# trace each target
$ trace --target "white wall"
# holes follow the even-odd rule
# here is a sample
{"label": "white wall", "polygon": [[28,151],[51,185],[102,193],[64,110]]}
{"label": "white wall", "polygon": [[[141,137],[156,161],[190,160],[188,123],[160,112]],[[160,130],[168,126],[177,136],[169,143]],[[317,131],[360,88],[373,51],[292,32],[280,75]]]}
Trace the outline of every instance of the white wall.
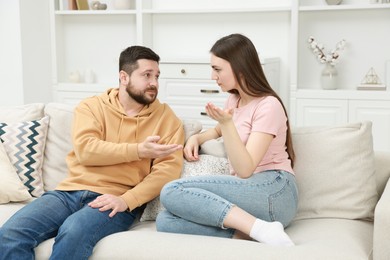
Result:
{"label": "white wall", "polygon": [[22,64],[21,41],[19,5],[19,1],[7,0],[0,0],[0,87],[1,91],[0,100],[0,105],[6,105],[23,104],[24,99],[23,88],[23,73]]}
{"label": "white wall", "polygon": [[0,95],[0,105],[17,105],[35,102],[42,102],[46,103],[52,100],[51,81],[50,38],[49,0],[37,0],[33,1],[27,0],[0,0],[0,85],[1,91],[5,94]]}

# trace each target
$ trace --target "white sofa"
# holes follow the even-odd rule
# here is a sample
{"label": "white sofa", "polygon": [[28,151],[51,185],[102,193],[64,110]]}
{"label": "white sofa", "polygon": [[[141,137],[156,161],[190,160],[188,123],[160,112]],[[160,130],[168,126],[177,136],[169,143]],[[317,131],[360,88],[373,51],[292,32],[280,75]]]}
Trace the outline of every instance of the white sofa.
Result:
{"label": "white sofa", "polygon": [[[252,241],[228,239],[212,237],[164,233],[156,232],[153,219],[160,208],[158,198],[148,204],[142,217],[129,231],[118,233],[104,238],[96,245],[91,259],[263,259],[302,259],[351,260],[365,259],[386,260],[390,259],[390,188],[387,184],[390,174],[390,153],[374,153],[372,147],[371,122],[364,122],[335,127],[293,128],[293,140],[297,157],[295,168],[300,197],[298,215],[286,230],[296,245],[292,247],[274,247]],[[45,149],[43,154],[42,179],[45,190],[53,189],[66,174],[65,155],[71,150],[70,135],[70,127],[72,120],[72,107],[64,104],[51,103],[46,105],[42,104],[31,104],[15,107],[0,107],[0,122],[7,122],[8,127],[17,122],[39,119],[46,115],[50,117]],[[222,142],[209,142],[201,149],[212,155],[203,155],[200,163],[194,164],[186,163],[182,173],[188,175],[210,171],[226,173],[227,161],[221,156]],[[4,223],[9,217],[28,202],[7,202],[7,198],[11,200],[18,200],[18,196],[7,190],[10,186],[4,187],[4,181],[0,186],[3,201],[0,207],[0,226]],[[36,259],[48,259],[54,239],[49,239],[36,248]],[[200,129],[195,129],[197,125],[190,122],[185,122],[186,135]],[[5,167],[4,162],[0,162],[1,170]],[[0,138],[5,138],[2,134],[0,127]]]}

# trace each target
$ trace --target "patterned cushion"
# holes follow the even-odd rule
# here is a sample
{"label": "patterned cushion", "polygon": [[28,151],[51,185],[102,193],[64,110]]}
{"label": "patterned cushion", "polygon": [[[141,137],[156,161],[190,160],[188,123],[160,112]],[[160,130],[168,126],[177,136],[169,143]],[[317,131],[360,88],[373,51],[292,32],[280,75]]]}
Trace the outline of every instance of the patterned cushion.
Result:
{"label": "patterned cushion", "polygon": [[11,162],[14,166],[19,177],[27,188],[30,194],[35,197],[38,197],[42,195],[44,191],[43,187],[42,170],[43,157],[49,120],[47,116],[39,120],[28,121],[16,123],[0,123],[0,139]]}
{"label": "patterned cushion", "polygon": [[[227,158],[214,157],[216,156],[201,154],[203,155],[199,155],[199,160],[195,162],[189,162],[185,160],[181,177],[184,178],[193,176],[220,175],[229,174],[229,166]],[[158,197],[148,203],[139,221],[148,221],[155,220],[159,212],[163,210],[164,208],[160,202],[159,197]]]}
{"label": "patterned cushion", "polygon": [[0,143],[0,180],[1,178],[0,187],[0,204],[4,204],[10,202],[15,202],[27,200],[32,198],[27,189],[19,178],[14,167],[10,161],[1,141]]}

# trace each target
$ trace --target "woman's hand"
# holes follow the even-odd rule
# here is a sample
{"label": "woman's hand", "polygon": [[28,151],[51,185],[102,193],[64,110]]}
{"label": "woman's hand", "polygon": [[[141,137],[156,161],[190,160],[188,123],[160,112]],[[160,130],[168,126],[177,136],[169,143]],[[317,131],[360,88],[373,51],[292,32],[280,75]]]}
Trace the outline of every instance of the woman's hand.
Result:
{"label": "woman's hand", "polygon": [[231,120],[232,118],[232,111],[231,109],[223,110],[220,108],[209,102],[206,106],[205,108],[207,113],[209,117],[217,121],[221,124],[222,124]]}
{"label": "woman's hand", "polygon": [[195,161],[199,160],[199,146],[198,135],[196,134],[192,136],[187,140],[185,145],[183,151],[184,156],[187,161]]}

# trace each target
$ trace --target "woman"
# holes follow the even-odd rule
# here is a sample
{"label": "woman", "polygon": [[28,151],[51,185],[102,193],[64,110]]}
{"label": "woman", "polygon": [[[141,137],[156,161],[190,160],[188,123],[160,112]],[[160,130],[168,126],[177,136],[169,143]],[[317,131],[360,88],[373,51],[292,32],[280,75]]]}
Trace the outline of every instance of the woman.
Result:
{"label": "woman", "polygon": [[212,77],[223,91],[230,93],[223,110],[210,103],[206,105],[207,115],[218,122],[216,127],[190,137],[184,148],[184,156],[189,162],[198,160],[198,147],[207,140],[223,137],[225,149],[228,156],[232,176],[204,176],[181,179],[168,183],[161,192],[160,199],[166,209],[157,216],[157,231],[236,238],[250,238],[269,245],[291,246],[295,245],[283,230],[294,218],[297,208],[297,189],[293,169],[294,154],[287,114],[281,100],[267,82],[256,50],[252,42],[246,37],[240,34],[232,34],[217,41],[211,49],[211,57]]}

